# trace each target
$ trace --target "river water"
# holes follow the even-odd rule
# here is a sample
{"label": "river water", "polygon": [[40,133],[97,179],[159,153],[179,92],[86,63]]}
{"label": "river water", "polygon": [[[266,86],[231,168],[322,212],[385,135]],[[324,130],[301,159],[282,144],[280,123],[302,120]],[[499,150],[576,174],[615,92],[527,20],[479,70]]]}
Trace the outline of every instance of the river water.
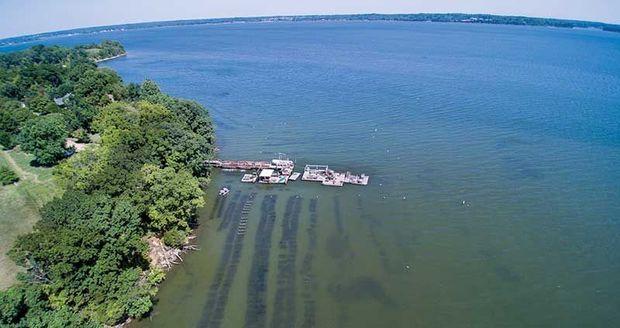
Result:
{"label": "river water", "polygon": [[[242,185],[239,173],[215,172],[207,196],[207,205],[202,209],[196,242],[201,249],[187,255],[162,285],[152,317],[135,324],[141,327],[503,327],[607,327],[620,317],[620,34],[586,30],[456,24],[373,22],[305,22],[213,25],[150,29],[48,39],[45,43],[76,44],[110,38],[123,42],[129,56],[105,63],[128,81],[155,80],[166,93],[197,100],[208,107],[217,125],[219,156],[228,159],[271,159],[280,151],[295,159],[301,171],[303,164],[326,164],[335,169],[370,174],[370,185],[333,188],[297,181],[284,186]],[[224,200],[216,196],[219,186],[228,186],[232,191]],[[238,223],[247,219],[247,231],[238,235]]]}

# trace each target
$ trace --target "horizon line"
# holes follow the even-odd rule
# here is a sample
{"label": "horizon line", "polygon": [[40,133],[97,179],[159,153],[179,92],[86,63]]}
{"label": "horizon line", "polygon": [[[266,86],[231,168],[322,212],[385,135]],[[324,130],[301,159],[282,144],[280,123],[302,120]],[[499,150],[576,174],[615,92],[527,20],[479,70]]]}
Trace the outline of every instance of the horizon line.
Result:
{"label": "horizon line", "polygon": [[[120,26],[134,27],[141,25],[160,23],[168,23],[195,22],[195,25],[214,23],[227,20],[231,23],[236,23],[232,20],[251,19],[290,18],[302,17],[300,18],[306,18],[318,16],[323,17],[348,17],[365,15],[384,16],[411,15],[460,15],[483,16],[504,17],[517,18],[540,19],[553,20],[559,22],[575,22],[595,24],[620,27],[620,23],[611,23],[600,21],[583,20],[579,19],[561,18],[538,16],[512,15],[505,15],[482,13],[444,12],[419,12],[415,13],[356,13],[334,14],[302,14],[280,15],[240,16],[218,17],[211,17],[180,19],[162,20],[120,23],[105,25],[95,25],[48,31],[36,33],[19,35],[2,38],[0,38],[0,46],[5,46],[13,44],[17,44],[44,39],[48,37],[60,36],[83,30],[92,29],[100,29],[110,27],[122,27]],[[33,38],[22,42],[6,42],[15,39],[21,39],[23,38]],[[505,24],[508,25],[518,25],[516,24]],[[147,28],[155,28],[153,27],[144,27]]]}

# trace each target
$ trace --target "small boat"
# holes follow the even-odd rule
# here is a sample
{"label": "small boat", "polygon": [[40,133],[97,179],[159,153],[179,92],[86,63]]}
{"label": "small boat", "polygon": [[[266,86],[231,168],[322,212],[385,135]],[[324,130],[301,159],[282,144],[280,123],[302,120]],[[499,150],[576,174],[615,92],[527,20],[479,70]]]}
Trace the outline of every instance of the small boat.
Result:
{"label": "small boat", "polygon": [[219,190],[219,196],[225,197],[223,196],[229,195],[227,194],[231,191],[228,188],[224,187],[223,188]]}
{"label": "small boat", "polygon": [[294,172],[289,178],[289,180],[296,181],[299,177],[301,174],[298,172]]}
{"label": "small boat", "polygon": [[256,174],[244,174],[244,175],[241,180],[242,182],[247,183],[254,183],[257,181],[258,177]]}

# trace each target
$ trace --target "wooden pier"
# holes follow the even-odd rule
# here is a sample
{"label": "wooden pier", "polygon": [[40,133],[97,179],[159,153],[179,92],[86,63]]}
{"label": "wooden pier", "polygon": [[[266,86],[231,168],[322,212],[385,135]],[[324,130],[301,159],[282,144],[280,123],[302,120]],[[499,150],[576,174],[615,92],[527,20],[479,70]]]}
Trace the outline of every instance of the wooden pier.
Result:
{"label": "wooden pier", "polygon": [[327,186],[343,186],[344,184],[367,185],[370,177],[364,174],[359,175],[355,175],[348,171],[343,173],[332,170],[326,165],[306,165],[302,174],[293,171],[295,165],[293,161],[281,157],[270,161],[229,160],[209,160],[204,163],[208,166],[219,168],[226,170],[230,170],[253,171],[244,175],[240,181],[247,183],[282,184],[287,184],[289,180],[294,182],[301,175],[301,181],[315,181]]}
{"label": "wooden pier", "polygon": [[272,163],[265,161],[255,161],[237,160],[239,161],[231,160],[209,160],[204,163],[208,166],[224,169],[237,170],[255,170],[266,169],[271,168]]}

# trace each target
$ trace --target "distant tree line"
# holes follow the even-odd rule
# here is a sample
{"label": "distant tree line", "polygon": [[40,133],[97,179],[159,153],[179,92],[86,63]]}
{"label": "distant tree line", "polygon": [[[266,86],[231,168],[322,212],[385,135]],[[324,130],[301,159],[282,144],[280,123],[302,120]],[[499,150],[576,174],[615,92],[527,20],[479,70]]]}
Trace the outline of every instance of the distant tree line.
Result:
{"label": "distant tree line", "polygon": [[241,17],[183,20],[140,23],[83,28],[61,31],[49,32],[31,35],[8,38],[0,40],[0,45],[16,44],[35,41],[50,37],[72,34],[86,34],[112,30],[123,30],[142,29],[160,27],[231,23],[293,21],[336,21],[340,20],[355,21],[365,20],[376,21],[449,22],[520,25],[545,26],[572,28],[594,28],[612,32],[620,32],[620,25],[588,21],[546,18],[519,16],[507,16],[483,14],[449,13],[418,13],[416,14],[360,14],[338,15],[314,15],[280,16]]}
{"label": "distant tree line", "polygon": [[[105,43],[97,47],[90,46],[73,48],[36,46],[24,51],[0,55],[0,142],[4,148],[18,147],[35,155],[35,164],[53,166],[55,178],[64,190],[63,195],[47,203],[41,210],[41,220],[36,223],[32,232],[18,238],[8,255],[27,270],[18,276],[19,283],[0,294],[0,327],[95,327],[116,325],[130,318],[142,317],[150,311],[157,286],[164,276],[163,272],[149,263],[146,236],[158,236],[169,246],[178,247],[184,243],[195,221],[196,210],[204,203],[202,186],[208,182],[209,172],[202,163],[213,154],[214,133],[211,119],[206,109],[196,102],[174,98],[162,93],[156,84],[148,80],[141,84],[125,84],[114,71],[97,67],[87,49],[106,49]],[[65,140],[71,135],[78,135],[85,139],[95,135],[98,142],[77,153],[66,147]],[[2,181],[14,181],[12,173],[2,168]]]}
{"label": "distant tree line", "polygon": [[92,44],[77,46],[76,49],[85,51],[91,59],[100,60],[115,57],[126,53],[124,48],[120,42],[108,40],[104,40],[99,44]]}

